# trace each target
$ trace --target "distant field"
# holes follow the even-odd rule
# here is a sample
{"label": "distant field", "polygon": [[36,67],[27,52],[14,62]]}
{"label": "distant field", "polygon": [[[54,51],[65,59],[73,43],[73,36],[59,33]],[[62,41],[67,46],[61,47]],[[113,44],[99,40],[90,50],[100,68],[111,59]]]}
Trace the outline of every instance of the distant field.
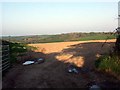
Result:
{"label": "distant field", "polygon": [[49,43],[58,42],[62,42],[77,41],[81,41],[96,40],[100,40],[111,39],[115,39],[115,35],[112,34],[112,36],[110,32],[108,33],[103,33],[105,32],[100,33],[96,33],[92,32],[90,33],[71,33],[63,34],[49,35],[40,35],[26,36],[20,36],[16,37],[18,36],[14,37],[3,37],[3,39],[8,40],[10,40],[14,42],[18,42],[30,44],[35,43]]}
{"label": "distant field", "polygon": [[89,40],[100,40],[111,39],[115,39],[115,36],[114,35],[108,36],[110,35],[93,35],[85,37],[79,39],[80,41]]}

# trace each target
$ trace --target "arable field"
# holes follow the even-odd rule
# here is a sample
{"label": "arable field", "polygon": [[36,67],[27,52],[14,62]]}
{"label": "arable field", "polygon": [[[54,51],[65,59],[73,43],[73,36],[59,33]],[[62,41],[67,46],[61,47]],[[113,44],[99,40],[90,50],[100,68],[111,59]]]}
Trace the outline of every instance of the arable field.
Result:
{"label": "arable field", "polygon": [[[99,84],[102,85],[102,82],[106,81],[108,86],[111,87],[118,87],[119,85],[120,84],[116,84],[119,80],[118,81],[115,77],[105,74],[106,73],[101,73],[95,70],[95,64],[94,66],[95,61],[98,58],[102,55],[109,53],[109,52],[112,48],[113,47],[116,40],[114,39],[110,40],[108,40],[106,44],[102,47],[102,46],[105,41],[106,40],[96,40],[86,41],[66,42],[53,43],[35,44],[30,44],[28,45],[33,46],[39,48],[35,51],[34,51],[33,55],[38,55],[39,57],[43,57],[45,58],[45,62],[40,64],[35,64],[26,66],[22,66],[22,63],[16,65],[11,68],[6,74],[3,78],[3,88],[86,88],[88,84],[94,81]],[[87,72],[76,74],[68,73],[68,66],[71,64],[75,64],[77,67],[82,68],[87,70]]]}

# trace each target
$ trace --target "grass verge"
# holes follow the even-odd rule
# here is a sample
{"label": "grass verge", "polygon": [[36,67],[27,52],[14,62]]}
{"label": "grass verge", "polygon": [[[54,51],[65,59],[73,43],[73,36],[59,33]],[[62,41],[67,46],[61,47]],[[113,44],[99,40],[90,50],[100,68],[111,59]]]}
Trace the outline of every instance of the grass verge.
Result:
{"label": "grass verge", "polygon": [[95,64],[97,69],[108,73],[112,74],[116,76],[120,76],[120,58],[116,55],[108,56],[110,55],[104,55],[106,56],[102,56],[97,60],[96,60]]}

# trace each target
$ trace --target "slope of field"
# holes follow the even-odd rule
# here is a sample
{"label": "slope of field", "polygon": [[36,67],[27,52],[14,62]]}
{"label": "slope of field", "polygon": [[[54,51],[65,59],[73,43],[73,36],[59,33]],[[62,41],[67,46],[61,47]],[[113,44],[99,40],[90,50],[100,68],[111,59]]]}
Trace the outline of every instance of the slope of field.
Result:
{"label": "slope of field", "polygon": [[[57,42],[51,43],[45,43],[39,44],[41,43],[37,44],[30,44],[28,45],[32,46],[39,48],[36,50],[39,52],[41,52],[43,49],[45,53],[48,53],[59,52],[64,49],[70,47],[68,46],[76,44],[89,43],[95,43],[93,42],[103,43],[106,41],[104,40],[91,40],[87,41],[80,41],[66,42],[59,42],[55,43]],[[112,40],[107,40],[107,42],[114,42],[117,40],[115,39],[110,39]]]}
{"label": "slope of field", "polygon": [[[106,42],[110,42],[110,43],[106,43],[103,48],[102,45],[104,44],[105,40],[94,40],[86,41],[66,42],[54,43],[38,44],[30,44],[28,45],[33,46],[39,48],[35,51],[37,52],[41,52],[47,55],[52,53],[52,54],[56,59],[60,61],[72,63],[78,66],[78,67],[82,67],[85,61],[84,59],[89,59],[88,64],[89,62],[89,61],[94,62],[94,60],[95,60],[100,56],[102,55],[100,54],[108,53],[108,52],[113,46],[114,45],[110,46],[111,45],[109,44],[116,41],[114,40],[116,39],[111,39],[113,40],[109,40]],[[94,65],[94,63],[90,64],[92,65],[86,65],[89,66],[91,69]]]}
{"label": "slope of field", "polygon": [[[3,87],[6,88],[12,87],[17,88],[61,88],[83,88],[87,87],[87,85],[93,81],[94,81],[100,84],[101,83],[105,81],[109,82],[113,82],[111,83],[107,83],[107,86],[111,87],[117,85],[118,87],[118,84],[113,84],[119,81],[115,78],[111,76],[106,75],[103,73],[96,72],[94,67],[94,63],[96,59],[100,56],[105,54],[108,53],[112,46],[113,48],[115,40],[116,39],[113,40],[108,40],[106,44],[102,47],[101,47],[105,40],[88,41],[74,42],[66,42],[56,43],[36,44],[29,44],[32,46],[38,47],[38,51],[37,49],[34,53],[35,56],[35,52],[41,57],[39,53],[44,53],[45,57],[45,62],[41,64],[35,64],[27,66],[23,66],[19,64],[15,66],[7,74],[3,79]],[[81,72],[78,74],[72,74],[67,72],[67,69],[70,64],[74,64],[78,67],[83,68],[81,69],[86,69],[87,71],[83,73]]]}

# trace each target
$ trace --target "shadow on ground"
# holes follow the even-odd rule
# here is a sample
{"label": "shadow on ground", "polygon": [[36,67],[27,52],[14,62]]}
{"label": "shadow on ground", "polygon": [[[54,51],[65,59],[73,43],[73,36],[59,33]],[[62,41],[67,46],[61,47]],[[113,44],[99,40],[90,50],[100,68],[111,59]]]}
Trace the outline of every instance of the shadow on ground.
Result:
{"label": "shadow on ground", "polygon": [[[58,52],[46,54],[39,52],[31,52],[31,54],[29,54],[31,57],[32,60],[32,57],[37,58],[41,57],[45,59],[45,62],[40,64],[34,64],[26,66],[22,66],[22,62],[18,62],[20,63],[14,65],[6,74],[3,78],[3,88],[86,88],[86,87],[90,82],[95,81],[98,83],[102,82],[106,80],[107,81],[113,82],[112,86],[115,83],[119,81],[114,78],[115,77],[107,76],[105,75],[95,71],[94,68],[95,68],[94,63],[96,59],[97,58],[101,55],[108,53],[110,48],[111,47],[115,44],[113,43],[106,43],[106,44],[102,49],[101,47],[103,43],[99,43],[95,42],[97,43],[89,43],[77,44],[69,46],[67,47],[69,48],[64,49],[60,52]],[[80,68],[84,68],[87,69],[87,72],[78,74],[68,73],[68,66],[71,64],[73,64]],[[111,86],[107,85],[109,86],[107,87],[113,87]],[[82,64],[81,62],[82,60]],[[117,85],[118,87],[118,84]]]}

